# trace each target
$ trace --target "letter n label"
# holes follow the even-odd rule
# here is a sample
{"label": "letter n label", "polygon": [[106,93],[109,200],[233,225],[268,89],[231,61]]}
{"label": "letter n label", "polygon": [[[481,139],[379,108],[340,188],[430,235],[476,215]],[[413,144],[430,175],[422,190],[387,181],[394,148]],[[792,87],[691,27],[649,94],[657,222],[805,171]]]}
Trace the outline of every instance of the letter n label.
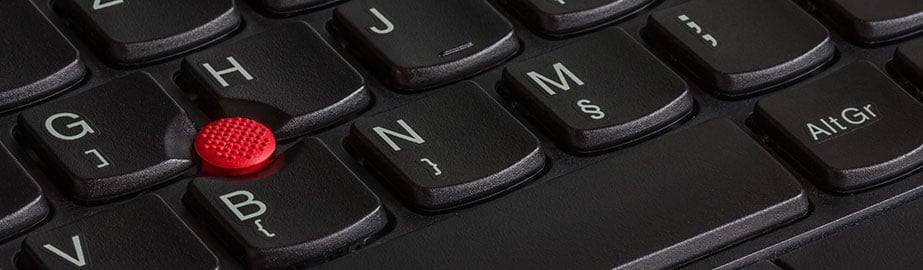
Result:
{"label": "letter n label", "polygon": [[401,119],[396,122],[405,130],[403,131],[407,134],[401,133],[378,126],[373,128],[373,130],[381,139],[385,141],[392,150],[396,152],[401,150],[400,146],[393,140],[391,136],[418,144],[422,144],[426,141],[402,119]]}

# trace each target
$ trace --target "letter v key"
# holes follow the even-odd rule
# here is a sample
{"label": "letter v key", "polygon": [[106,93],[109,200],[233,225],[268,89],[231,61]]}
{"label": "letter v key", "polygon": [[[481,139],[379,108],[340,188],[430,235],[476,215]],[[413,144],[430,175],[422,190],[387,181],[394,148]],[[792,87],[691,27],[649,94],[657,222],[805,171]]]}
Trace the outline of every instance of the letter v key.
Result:
{"label": "letter v key", "polygon": [[43,247],[52,253],[79,267],[82,267],[86,265],[86,262],[79,235],[74,235],[72,238],[72,242],[75,249],[76,255],[76,259],[68,254],[55,247],[50,244],[45,244]]}

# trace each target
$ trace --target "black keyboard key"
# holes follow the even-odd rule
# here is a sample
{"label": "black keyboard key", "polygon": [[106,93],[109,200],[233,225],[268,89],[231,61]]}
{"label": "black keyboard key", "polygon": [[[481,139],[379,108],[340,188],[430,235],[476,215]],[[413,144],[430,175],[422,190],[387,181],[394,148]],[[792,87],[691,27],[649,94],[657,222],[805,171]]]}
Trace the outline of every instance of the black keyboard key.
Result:
{"label": "black keyboard key", "polygon": [[560,36],[577,33],[591,29],[619,19],[636,11],[653,2],[652,0],[583,0],[579,1],[569,0],[504,0],[513,10],[521,15],[530,25],[541,33],[553,36]]}
{"label": "black keyboard key", "polygon": [[918,39],[898,47],[894,60],[894,66],[897,68],[898,72],[904,76],[918,87],[923,89],[923,39]]}
{"label": "black keyboard key", "polygon": [[134,65],[159,60],[201,46],[227,34],[237,27],[241,20],[232,0],[166,0],[150,1],[128,0],[54,0],[55,9],[59,10],[71,20],[74,27],[83,34],[86,41],[93,44],[95,49],[104,57],[119,65]]}
{"label": "black keyboard key", "polygon": [[775,227],[804,215],[808,209],[807,199],[797,181],[759,145],[735,125],[727,120],[718,120],[626,150],[621,157],[600,162],[565,176],[524,189],[456,215],[444,221],[373,248],[367,249],[332,262],[320,269],[434,269],[453,268],[476,269],[664,269],[674,267]]}
{"label": "black keyboard key", "polygon": [[78,82],[85,75],[85,68],[79,57],[79,53],[37,9],[28,1],[1,1],[0,6],[0,32],[5,36],[0,45],[0,79],[0,112],[21,106],[56,93]]}
{"label": "black keyboard key", "polygon": [[466,81],[449,87],[434,95],[405,106],[373,116],[358,119],[352,127],[349,142],[352,148],[364,155],[368,162],[397,187],[401,193],[411,198],[416,206],[425,210],[439,210],[456,206],[487,197],[523,181],[538,172],[544,166],[544,155],[538,139],[473,82]]}
{"label": "black keyboard key", "polygon": [[834,55],[835,48],[826,29],[818,22],[790,1],[738,0],[702,0],[692,1],[656,12],[650,17],[647,31],[653,43],[661,46],[700,77],[716,88],[718,94],[725,96],[735,96],[755,92],[799,78],[830,60]]}
{"label": "black keyboard key", "polygon": [[3,145],[0,145],[0,172],[4,172],[0,184],[0,241],[15,234],[19,233],[33,226],[43,219],[49,213],[50,208],[41,189],[33,179]]}
{"label": "black keyboard key", "polygon": [[233,251],[252,269],[278,269],[291,266],[311,259],[322,259],[326,256],[341,254],[360,245],[366,239],[383,228],[387,221],[385,211],[378,198],[317,139],[308,139],[291,149],[264,172],[255,175],[233,178],[207,177],[195,179],[190,184],[186,200],[190,206],[205,213],[217,230],[222,233]]}
{"label": "black keyboard key", "polygon": [[219,262],[216,257],[175,213],[156,195],[148,195],[116,208],[55,229],[30,235],[23,243],[23,258],[43,269],[219,269]]}
{"label": "black keyboard key", "polygon": [[164,182],[190,169],[193,165],[192,143],[196,134],[195,127],[184,111],[153,78],[144,73],[133,73],[77,95],[47,103],[24,111],[19,118],[21,137],[33,143],[44,160],[61,169],[66,177],[57,179],[69,190],[76,199],[83,201],[95,201],[109,199]]}
{"label": "black keyboard key", "polygon": [[519,49],[519,42],[510,23],[489,4],[482,0],[409,1],[402,0],[352,0],[335,9],[333,23],[337,32],[347,40],[348,46],[366,60],[369,68],[377,72],[395,87],[404,90],[413,90],[432,87],[459,80],[491,67],[512,56]]}
{"label": "black keyboard key", "polygon": [[814,0],[815,4],[823,11],[831,15],[836,23],[835,27],[842,27],[844,32],[861,42],[871,44],[894,40],[923,30],[923,1],[915,0],[877,0],[873,1],[863,0]]}
{"label": "black keyboard key", "polygon": [[278,15],[285,15],[301,11],[312,9],[331,4],[336,3],[343,0],[259,0],[259,3],[265,11]]}
{"label": "black keyboard key", "polygon": [[853,191],[892,180],[923,164],[923,106],[869,62],[863,62],[851,65],[830,76],[802,87],[785,91],[759,101],[754,116],[757,124],[764,130],[783,148],[801,161],[818,180],[836,191],[845,192]]}
{"label": "black keyboard key", "polygon": [[182,74],[192,82],[208,112],[215,118],[242,116],[256,120],[267,125],[279,139],[288,139],[322,128],[366,108],[370,104],[371,97],[364,85],[363,77],[347,63],[310,27],[303,23],[293,23],[251,37],[236,43],[222,45],[187,57],[183,62]]}
{"label": "black keyboard key", "polygon": [[675,122],[692,111],[693,100],[684,81],[622,30],[603,30],[556,51],[508,66],[503,73],[502,86],[515,94],[536,115],[537,121],[548,126],[552,133],[571,148],[581,152],[593,151],[631,141],[650,134]]}
{"label": "black keyboard key", "polygon": [[816,242],[808,244],[781,257],[777,261],[788,269],[918,269],[923,263],[923,245],[919,245],[923,240],[923,223],[919,222],[923,217],[923,200],[918,199],[863,221],[856,222],[841,230]]}

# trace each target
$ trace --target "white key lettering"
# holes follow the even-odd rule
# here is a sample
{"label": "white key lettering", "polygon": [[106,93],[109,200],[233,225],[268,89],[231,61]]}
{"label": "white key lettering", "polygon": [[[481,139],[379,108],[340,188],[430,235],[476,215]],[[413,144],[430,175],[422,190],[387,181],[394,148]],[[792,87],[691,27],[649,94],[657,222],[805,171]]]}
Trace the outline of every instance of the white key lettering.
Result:
{"label": "white key lettering", "polygon": [[[85,120],[80,120],[80,116],[73,113],[65,112],[55,114],[48,118],[44,122],[46,130],[53,136],[59,139],[67,141],[71,141],[80,139],[89,134],[95,133],[95,129],[94,131]],[[80,126],[80,132],[75,135],[65,135],[55,129],[53,125],[56,120],[62,118],[69,118],[73,120],[79,120],[65,125],[67,128],[72,129]]]}
{"label": "white key lettering", "polygon": [[377,133],[379,137],[383,140],[390,146],[392,150],[396,152],[402,149],[394,142],[390,136],[393,136],[405,140],[418,144],[422,144],[426,141],[402,119],[396,121],[409,135],[402,134],[379,126],[373,128],[373,131]]}
{"label": "white key lettering", "polygon": [[[223,195],[219,197],[227,207],[240,221],[244,221],[261,216],[268,210],[266,204],[261,201],[255,199],[255,197],[250,191],[240,190]],[[258,210],[245,214],[240,209],[246,206],[255,206]],[[244,200],[238,203],[231,202],[231,198],[240,197],[240,196],[244,197]]]}
{"label": "white key lettering", "polygon": [[83,153],[87,155],[91,155],[94,157],[99,161],[97,165],[95,166],[98,168],[103,168],[108,166],[111,165],[107,159],[103,157],[102,153],[98,150],[96,149],[93,149],[86,151]]}
{"label": "white key lettering", "polygon": [[384,24],[385,28],[383,29],[376,26],[371,28],[369,29],[378,34],[387,34],[393,32],[395,29],[395,27],[391,21],[375,8],[372,8],[368,10],[378,19]]}
{"label": "white key lettering", "polygon": [[804,125],[811,137],[812,141],[817,142],[821,142],[839,136],[843,135],[857,129],[868,125],[878,120],[881,116],[873,110],[873,104],[869,104],[859,107],[847,107],[841,110],[838,115],[819,118],[816,122],[809,122]]}
{"label": "white key lettering", "polygon": [[72,243],[74,247],[75,251],[76,258],[73,257],[50,244],[43,245],[43,249],[44,248],[53,254],[60,257],[65,260],[74,265],[78,267],[82,267],[87,265],[87,262],[85,258],[84,253],[79,235],[73,235],[72,238]]}
{"label": "white key lettering", "polygon": [[553,65],[555,71],[559,81],[555,81],[544,76],[534,71],[526,73],[527,75],[547,93],[550,95],[554,95],[557,93],[547,84],[550,84],[563,91],[567,91],[571,89],[571,87],[567,80],[568,78],[574,82],[577,86],[583,86],[585,83],[563,64],[559,62]]}
{"label": "white key lettering", "polygon": [[102,2],[105,0],[94,0],[93,7],[94,10],[99,10],[103,9],[117,5],[124,3],[124,1],[122,0],[113,0],[105,2]]}
{"label": "white key lettering", "polygon": [[247,81],[254,80],[253,76],[233,57],[227,57],[226,60],[231,63],[232,67],[230,68],[219,71],[216,71],[210,64],[206,63],[202,64],[202,65],[213,77],[222,87],[228,87],[229,83],[223,78],[223,75],[236,72],[241,74]]}

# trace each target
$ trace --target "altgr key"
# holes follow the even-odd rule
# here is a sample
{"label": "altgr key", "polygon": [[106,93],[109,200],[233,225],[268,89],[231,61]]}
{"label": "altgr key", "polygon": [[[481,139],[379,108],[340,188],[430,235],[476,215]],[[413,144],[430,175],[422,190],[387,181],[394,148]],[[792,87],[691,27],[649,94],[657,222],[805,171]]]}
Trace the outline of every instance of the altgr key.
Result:
{"label": "altgr key", "polygon": [[804,86],[775,94],[758,102],[754,116],[755,123],[768,134],[774,141],[806,167],[821,184],[839,192],[849,192],[886,182],[904,174],[923,164],[923,121],[923,106],[869,62],[860,62],[846,67],[830,76]]}

